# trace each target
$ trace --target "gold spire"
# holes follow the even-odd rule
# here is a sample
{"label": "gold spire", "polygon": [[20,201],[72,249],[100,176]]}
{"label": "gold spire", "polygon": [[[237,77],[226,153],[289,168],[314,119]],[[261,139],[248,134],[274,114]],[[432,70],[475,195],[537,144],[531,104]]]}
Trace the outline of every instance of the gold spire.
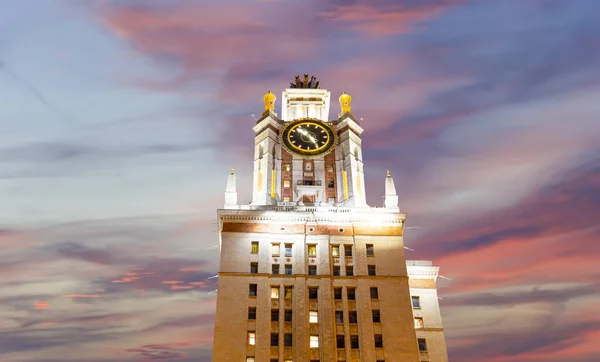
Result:
{"label": "gold spire", "polygon": [[268,93],[265,94],[264,97],[265,108],[264,113],[268,113],[270,111],[274,111],[274,105],[276,98],[276,97],[269,89]]}
{"label": "gold spire", "polygon": [[347,113],[351,113],[351,103],[352,97],[348,94],[346,92],[342,92],[344,93],[339,97],[339,100],[341,108],[341,113],[343,114]]}
{"label": "gold spire", "polygon": [[387,176],[388,178],[391,177],[390,171],[388,169],[387,171]]}
{"label": "gold spire", "polygon": [[231,170],[230,174],[233,175],[234,173],[234,168],[231,168]]}

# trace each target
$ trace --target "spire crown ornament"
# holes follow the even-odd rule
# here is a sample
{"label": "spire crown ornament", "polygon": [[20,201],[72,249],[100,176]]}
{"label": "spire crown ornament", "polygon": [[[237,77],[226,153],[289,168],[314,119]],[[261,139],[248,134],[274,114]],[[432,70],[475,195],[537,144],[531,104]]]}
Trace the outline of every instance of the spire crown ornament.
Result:
{"label": "spire crown ornament", "polygon": [[342,92],[344,93],[339,97],[339,100],[341,108],[341,114],[343,114],[347,113],[351,114],[351,103],[352,97],[348,94],[346,92]]}
{"label": "spire crown ornament", "polygon": [[263,113],[274,112],[274,105],[276,98],[276,97],[270,90],[263,97],[264,101],[264,105],[265,109]]}

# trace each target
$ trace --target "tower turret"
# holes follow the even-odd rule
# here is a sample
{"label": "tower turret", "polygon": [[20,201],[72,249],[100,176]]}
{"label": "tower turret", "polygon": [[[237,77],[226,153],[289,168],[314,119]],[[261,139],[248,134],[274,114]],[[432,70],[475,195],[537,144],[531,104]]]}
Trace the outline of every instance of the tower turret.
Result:
{"label": "tower turret", "polygon": [[234,171],[233,167],[228,177],[226,189],[225,194],[225,205],[224,203],[225,208],[227,208],[233,206],[237,206],[237,198],[236,181]]}
{"label": "tower turret", "polygon": [[398,198],[393,178],[390,173],[388,169],[385,184],[385,199],[384,204],[386,208],[391,209],[398,209]]}

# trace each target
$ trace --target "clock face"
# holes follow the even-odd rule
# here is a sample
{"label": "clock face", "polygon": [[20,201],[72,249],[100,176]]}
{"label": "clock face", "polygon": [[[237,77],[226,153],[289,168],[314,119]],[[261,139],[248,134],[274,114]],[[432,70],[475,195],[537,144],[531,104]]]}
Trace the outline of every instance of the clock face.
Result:
{"label": "clock face", "polygon": [[300,119],[287,124],[281,132],[281,138],[282,144],[288,151],[305,157],[320,156],[328,153],[332,151],[336,141],[334,132],[330,126],[318,120],[306,119]]}

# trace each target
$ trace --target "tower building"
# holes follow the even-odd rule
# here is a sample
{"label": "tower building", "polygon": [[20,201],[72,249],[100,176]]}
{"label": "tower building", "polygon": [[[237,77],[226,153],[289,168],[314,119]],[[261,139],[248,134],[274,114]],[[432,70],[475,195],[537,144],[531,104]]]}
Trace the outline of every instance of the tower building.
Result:
{"label": "tower building", "polygon": [[363,128],[352,112],[350,95],[345,93],[339,97],[340,112],[334,120],[329,119],[330,95],[314,77],[296,78],[282,94],[281,117],[275,112],[276,95],[269,91],[264,96],[264,111],[253,127],[255,138],[251,204],[239,205],[234,171],[228,176],[223,209],[218,210],[221,249],[213,355],[214,362],[327,362],[334,361],[386,362],[448,361],[435,284],[438,268],[430,262],[405,260],[403,234],[407,214],[400,210],[394,180],[389,170],[386,177],[383,207],[371,207],[366,203],[361,137]]}

